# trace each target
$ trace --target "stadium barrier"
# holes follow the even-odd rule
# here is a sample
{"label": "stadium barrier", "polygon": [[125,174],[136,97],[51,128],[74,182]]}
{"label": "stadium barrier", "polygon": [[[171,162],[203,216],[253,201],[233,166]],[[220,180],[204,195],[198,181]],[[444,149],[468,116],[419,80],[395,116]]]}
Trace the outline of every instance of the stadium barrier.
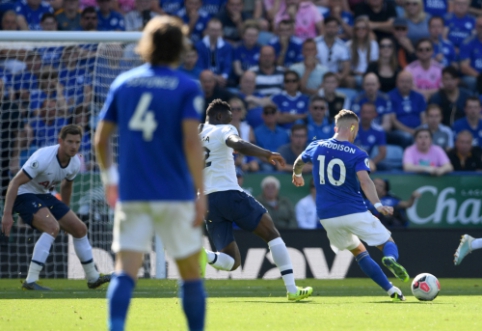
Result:
{"label": "stadium barrier", "polygon": [[[479,265],[481,251],[469,255],[460,266],[453,266],[453,255],[458,245],[460,237],[465,231],[461,229],[407,229],[392,231],[392,236],[399,246],[400,260],[412,276],[424,272],[429,272],[440,278],[482,278],[482,268],[478,267],[474,268],[474,262]],[[292,261],[296,279],[314,278],[321,279],[340,279],[354,277],[365,277],[350,252],[345,251],[335,254],[331,249],[324,230],[288,230],[280,232],[287,245]],[[280,277],[279,272],[272,260],[266,244],[255,235],[240,230],[234,232],[241,254],[243,266],[232,272],[218,271],[208,266],[206,270],[206,279],[275,279]],[[12,235],[19,238],[10,243],[3,243],[0,249],[0,278],[26,278],[31,252],[25,250],[25,243],[37,240],[40,233],[26,228],[14,228]],[[41,278],[78,278],[78,274],[84,274],[67,236],[61,234],[57,239],[44,269],[41,274]],[[106,242],[111,242],[109,237],[92,237],[94,256],[99,272],[109,272],[113,270],[113,256]],[[156,254],[154,249],[146,258],[144,265],[139,274],[140,277],[154,278],[156,274]],[[178,279],[177,269],[171,258],[167,257],[167,278]],[[375,248],[368,248],[375,261],[380,261],[382,254]],[[482,238],[482,230],[472,230],[471,235]],[[18,251],[22,254],[23,259],[12,258]],[[205,237],[205,247],[209,247],[209,240]],[[66,245],[58,245],[61,241]]]}

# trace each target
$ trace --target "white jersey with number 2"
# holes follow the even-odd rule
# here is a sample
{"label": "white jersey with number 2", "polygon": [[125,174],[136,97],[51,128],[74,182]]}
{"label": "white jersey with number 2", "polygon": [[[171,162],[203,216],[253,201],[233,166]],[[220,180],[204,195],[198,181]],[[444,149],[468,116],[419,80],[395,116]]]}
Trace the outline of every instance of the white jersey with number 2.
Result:
{"label": "white jersey with number 2", "polygon": [[243,191],[241,187],[238,185],[233,154],[234,150],[226,144],[226,139],[232,135],[238,135],[237,129],[232,125],[215,125],[203,123],[200,135],[204,150],[205,156],[204,179],[204,193],[207,194],[220,191],[234,190]]}
{"label": "white jersey with number 2", "polygon": [[59,145],[56,145],[42,148],[36,151],[27,161],[23,166],[22,171],[32,180],[22,185],[18,188],[18,195],[29,193],[38,194],[47,194],[64,179],[71,181],[74,180],[80,169],[81,163],[78,155],[71,158],[68,164],[64,167],[61,166],[57,156]]}

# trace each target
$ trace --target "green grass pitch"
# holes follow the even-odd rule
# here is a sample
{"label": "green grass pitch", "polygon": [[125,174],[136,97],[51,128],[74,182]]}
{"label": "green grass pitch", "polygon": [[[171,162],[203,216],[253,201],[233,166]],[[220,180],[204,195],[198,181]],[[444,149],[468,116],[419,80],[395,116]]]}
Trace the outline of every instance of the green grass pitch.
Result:
{"label": "green grass pitch", "polygon": [[[482,330],[482,279],[440,279],[442,290],[438,298],[431,302],[419,302],[410,293],[409,284],[393,279],[394,285],[399,286],[407,297],[407,302],[393,303],[370,279],[346,279],[341,280],[309,280],[297,281],[298,285],[314,287],[314,295],[308,300],[296,303],[288,302],[285,296],[284,287],[281,280],[209,280],[205,281],[208,297],[206,330],[238,330],[242,331],[287,330],[291,331],[332,330],[420,330],[429,331]],[[0,280],[0,330],[10,331],[21,330],[96,330],[106,330],[106,312],[105,287],[99,290],[88,290],[85,281],[63,280],[44,280],[42,284],[54,288],[52,292],[33,292],[20,290],[20,280]],[[126,330],[187,330],[177,295],[177,282],[170,280],[139,280],[131,306]]]}

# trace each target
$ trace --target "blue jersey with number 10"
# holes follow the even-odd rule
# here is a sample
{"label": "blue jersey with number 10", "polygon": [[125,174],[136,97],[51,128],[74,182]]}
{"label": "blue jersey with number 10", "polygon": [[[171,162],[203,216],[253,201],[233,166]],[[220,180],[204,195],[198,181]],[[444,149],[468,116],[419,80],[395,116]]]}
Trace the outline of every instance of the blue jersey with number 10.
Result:
{"label": "blue jersey with number 10", "polygon": [[360,186],[357,177],[357,172],[362,170],[369,171],[368,157],[366,153],[353,144],[347,141],[341,141],[331,138],[332,139],[314,141],[309,145],[301,155],[304,163],[312,162],[313,166],[313,177],[316,190],[316,198],[317,214],[320,219],[325,219],[363,212],[368,210],[360,192]]}
{"label": "blue jersey with number 10", "polygon": [[189,76],[164,66],[153,66],[146,64],[118,76],[110,88],[100,119],[117,124],[119,137],[118,148],[119,180],[119,201],[157,201],[164,200],[179,201],[194,200],[194,187],[184,152],[184,143],[182,127],[182,121],[191,119],[198,120],[203,109],[204,99],[198,86]]}

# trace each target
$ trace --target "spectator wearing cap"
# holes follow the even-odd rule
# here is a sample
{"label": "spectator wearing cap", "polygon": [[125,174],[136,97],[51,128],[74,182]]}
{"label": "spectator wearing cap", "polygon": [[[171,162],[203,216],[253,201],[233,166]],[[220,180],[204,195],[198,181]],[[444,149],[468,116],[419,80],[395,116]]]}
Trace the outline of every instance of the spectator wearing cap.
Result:
{"label": "spectator wearing cap", "polygon": [[444,37],[444,21],[442,17],[435,16],[430,18],[428,22],[429,34],[429,38],[433,45],[434,51],[433,56],[435,60],[445,67],[450,65],[458,69],[457,55],[454,47],[452,43]]}
{"label": "spectator wearing cap", "polygon": [[42,17],[45,13],[53,13],[53,9],[49,3],[38,0],[22,0],[18,2],[15,10],[17,14],[17,22],[20,30],[41,30],[40,22]]}
{"label": "spectator wearing cap", "polygon": [[429,174],[435,176],[440,176],[453,171],[453,168],[448,157],[442,148],[433,144],[431,132],[428,128],[420,128],[415,131],[414,138],[415,144],[405,149],[403,157],[403,169],[408,172],[423,173]]}
{"label": "spectator wearing cap", "polygon": [[455,143],[455,147],[447,153],[455,172],[456,171],[482,171],[482,151],[480,147],[476,146],[472,146],[473,137],[469,130],[465,130],[458,133]]}
{"label": "spectator wearing cap", "polygon": [[408,37],[408,24],[406,18],[395,18],[393,22],[393,36],[396,43],[395,47],[396,51],[396,57],[399,65],[403,69],[412,61],[416,60],[415,49],[412,43]]}
{"label": "spectator wearing cap", "polygon": [[300,92],[300,80],[298,75],[296,72],[289,70],[284,73],[284,90],[280,93],[276,94],[272,96],[272,101],[277,107],[280,113],[279,114],[278,121],[279,125],[285,129],[290,129],[294,123],[304,120],[308,114],[308,110],[309,98]]}
{"label": "spectator wearing cap", "polygon": [[63,0],[63,8],[55,13],[57,19],[58,25],[58,29],[62,31],[78,31],[80,28],[81,12],[79,8],[79,0]]}
{"label": "spectator wearing cap", "polygon": [[202,0],[184,0],[184,7],[177,12],[176,16],[182,19],[185,24],[189,27],[189,34],[191,41],[195,44],[203,38],[203,33],[206,28],[208,23],[210,19],[210,15],[206,11],[202,9]]}
{"label": "spectator wearing cap", "polygon": [[426,124],[422,125],[423,128],[427,128],[431,131],[433,143],[447,151],[453,147],[453,132],[449,127],[442,124],[442,112],[439,106],[435,104],[430,104],[427,108],[425,117],[426,119]]}
{"label": "spectator wearing cap", "polygon": [[325,20],[325,35],[314,38],[317,44],[318,58],[321,64],[325,65],[329,71],[334,73],[337,75],[341,85],[343,85],[350,72],[350,52],[344,41],[337,37],[340,26],[338,20],[332,16]]}
{"label": "spectator wearing cap", "polygon": [[458,120],[453,124],[453,130],[455,135],[465,130],[471,132],[473,139],[472,145],[482,147],[482,121],[481,117],[482,111],[481,106],[481,102],[478,97],[474,96],[467,98],[465,106],[465,117]]}
{"label": "spectator wearing cap", "polygon": [[322,228],[322,227],[317,214],[316,201],[316,190],[313,179],[310,180],[310,193],[299,201],[295,206],[296,220],[297,220],[298,228],[303,229],[311,229]]}
{"label": "spectator wearing cap", "polygon": [[294,22],[291,20],[282,20],[275,29],[276,34],[277,36],[273,38],[269,41],[269,45],[273,47],[275,51],[276,57],[276,65],[281,66],[288,67],[303,60],[302,52],[302,40],[294,36]]}
{"label": "spectator wearing cap", "polygon": [[295,229],[298,227],[295,214],[294,209],[290,200],[279,195],[280,183],[278,179],[273,176],[267,176],[262,180],[261,185],[262,191],[261,195],[257,197],[257,200],[267,209],[277,229]]}
{"label": "spectator wearing cap", "polygon": [[334,136],[334,123],[329,121],[329,112],[327,103],[324,98],[319,96],[315,96],[311,98],[309,108],[309,112],[308,116],[305,121],[308,130],[308,138],[307,140],[310,144],[313,140],[328,139]]}
{"label": "spectator wearing cap", "polygon": [[112,0],[96,0],[98,4],[99,9],[98,10],[98,31],[125,31],[125,23],[123,15],[116,11],[112,10]]}
{"label": "spectator wearing cap", "polygon": [[449,65],[442,70],[442,86],[437,92],[430,97],[429,104],[436,104],[442,109],[442,123],[447,126],[452,126],[454,122],[464,117],[464,111],[466,100],[473,94],[465,88],[459,86],[460,81],[459,77],[459,73],[457,69]]}
{"label": "spectator wearing cap", "polygon": [[366,0],[368,1],[362,2],[355,7],[355,18],[362,16],[366,16],[369,18],[370,24],[378,40],[384,37],[390,36],[393,22],[397,15],[394,1],[374,0]]}

